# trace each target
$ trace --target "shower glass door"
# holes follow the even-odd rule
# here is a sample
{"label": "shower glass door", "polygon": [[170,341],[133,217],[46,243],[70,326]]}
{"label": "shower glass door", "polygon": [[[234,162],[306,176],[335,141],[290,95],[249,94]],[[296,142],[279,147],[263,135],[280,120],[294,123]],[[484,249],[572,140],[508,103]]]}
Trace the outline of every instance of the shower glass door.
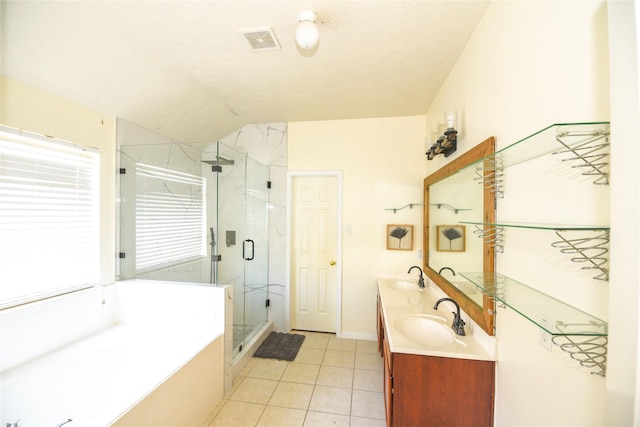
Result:
{"label": "shower glass door", "polygon": [[244,306],[246,327],[244,335],[246,341],[250,340],[267,320],[268,278],[268,210],[269,195],[268,191],[269,171],[267,166],[263,165],[252,159],[246,157],[246,192],[245,196],[246,216],[246,229],[244,274],[245,280]]}
{"label": "shower glass door", "polygon": [[215,283],[233,286],[233,356],[237,355],[267,320],[268,264],[268,167],[223,144],[218,143],[217,154],[221,171],[217,173],[217,245],[221,260],[217,264],[217,275]]}

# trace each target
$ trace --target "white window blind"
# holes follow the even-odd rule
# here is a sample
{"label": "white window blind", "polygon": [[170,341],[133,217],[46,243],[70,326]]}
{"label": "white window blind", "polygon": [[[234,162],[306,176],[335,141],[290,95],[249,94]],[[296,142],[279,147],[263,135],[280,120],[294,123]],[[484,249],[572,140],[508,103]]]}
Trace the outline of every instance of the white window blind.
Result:
{"label": "white window blind", "polygon": [[46,297],[97,284],[99,276],[99,153],[95,150],[82,147],[66,142],[6,127],[0,125],[0,307],[5,307]]}
{"label": "white window blind", "polygon": [[200,258],[206,255],[205,218],[205,181],[202,177],[145,164],[136,163],[136,272],[139,273]]}

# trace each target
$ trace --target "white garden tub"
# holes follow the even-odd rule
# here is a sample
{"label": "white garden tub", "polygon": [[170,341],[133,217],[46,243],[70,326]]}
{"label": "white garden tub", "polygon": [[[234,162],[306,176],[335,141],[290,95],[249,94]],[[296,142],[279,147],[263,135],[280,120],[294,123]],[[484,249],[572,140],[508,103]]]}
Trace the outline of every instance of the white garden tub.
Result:
{"label": "white garden tub", "polygon": [[[211,363],[216,384],[211,384],[211,396],[222,396],[223,376],[224,290],[213,286],[133,280],[116,283],[113,300],[103,304],[113,304],[114,319],[112,326],[69,345],[3,372],[1,379],[1,424],[12,423],[19,419],[21,427],[53,427],[71,418],[67,426],[108,426],[126,418],[126,414],[161,386],[166,380],[175,375],[215,341],[220,343],[220,351],[207,354],[219,354],[219,360]],[[166,402],[167,405],[182,404],[179,402]]]}

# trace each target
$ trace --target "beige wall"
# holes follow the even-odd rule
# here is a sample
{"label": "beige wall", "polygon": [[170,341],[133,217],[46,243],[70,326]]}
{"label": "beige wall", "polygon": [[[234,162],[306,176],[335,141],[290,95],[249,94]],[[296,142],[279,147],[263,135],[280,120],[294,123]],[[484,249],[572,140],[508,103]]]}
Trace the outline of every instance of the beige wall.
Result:
{"label": "beige wall", "polygon": [[[462,118],[463,151],[489,135],[496,135],[499,149],[553,123],[615,120],[610,116],[608,22],[607,3],[603,1],[566,2],[519,1],[515,2],[493,2],[427,113],[427,122],[433,128],[446,108],[458,108]],[[629,332],[626,349],[610,341],[608,378],[590,375],[590,370],[581,367],[556,346],[550,353],[538,343],[538,327],[512,310],[500,308],[497,313],[496,335],[499,343],[496,397],[496,426],[546,426],[631,425],[633,416],[634,364],[618,365],[616,361],[627,362],[629,357],[620,357],[622,352],[635,352],[636,314],[626,315],[631,325],[610,321],[610,334]],[[507,230],[504,253],[497,256],[498,271],[510,271],[534,287],[546,287],[550,293],[562,293],[561,299],[609,321],[609,302],[624,283],[624,276],[616,274],[615,260],[610,263],[611,279],[609,283],[598,283],[581,273],[578,267],[560,263],[558,254],[549,249],[540,265],[531,265],[530,241],[519,241]],[[528,217],[545,216],[572,197],[562,181],[558,188],[541,185],[548,176],[536,176],[535,170],[531,175],[524,196],[538,199],[540,203],[522,214]],[[571,202],[563,213],[580,217],[608,218],[609,214],[609,195],[597,189]],[[498,219],[515,220],[519,218],[500,216],[522,212],[522,187],[515,186],[514,174],[507,168],[505,197],[498,200]],[[612,241],[611,252],[638,254],[637,243]],[[613,153],[622,146],[637,147],[637,139],[627,140],[612,127]],[[637,300],[634,295],[615,310],[637,313]],[[616,178],[606,191],[624,191],[624,184]],[[428,164],[427,174],[444,164],[444,158]],[[637,194],[629,206],[637,214]],[[607,399],[618,402],[613,409],[604,405]],[[543,281],[537,280],[550,270],[555,273]],[[607,387],[617,389],[615,394],[607,393]],[[624,370],[631,379],[620,379]],[[611,176],[615,177],[618,165],[614,165]],[[637,181],[628,188],[637,188]],[[610,218],[615,221],[615,211]]]}
{"label": "beige wall", "polygon": [[[422,182],[425,166],[424,147],[425,127],[424,116],[408,117],[290,123],[288,133],[288,171],[341,170],[343,174],[343,207],[342,218],[343,226],[352,225],[352,234],[343,233],[341,333],[344,337],[375,338],[376,277],[379,269],[393,269],[406,270],[412,265],[422,265],[417,253],[422,247],[422,207],[407,208],[394,214],[385,208],[398,208],[410,203],[422,203]],[[386,251],[385,226],[393,224],[414,224],[414,251]]]}
{"label": "beige wall", "polygon": [[[14,80],[2,77],[0,81],[0,124],[65,140],[100,150],[101,166],[101,284],[114,283],[115,275],[116,192],[115,187],[115,122],[114,118],[73,103],[49,93],[22,84]],[[34,267],[37,267],[37,260],[34,260]]]}

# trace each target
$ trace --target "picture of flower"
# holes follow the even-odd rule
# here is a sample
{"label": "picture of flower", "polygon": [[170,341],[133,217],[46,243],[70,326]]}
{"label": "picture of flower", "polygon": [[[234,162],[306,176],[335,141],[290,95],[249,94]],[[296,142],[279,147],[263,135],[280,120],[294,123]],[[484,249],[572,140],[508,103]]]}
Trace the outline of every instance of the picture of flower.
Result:
{"label": "picture of flower", "polygon": [[412,250],[413,246],[413,225],[400,225],[392,224],[387,226],[387,250]]}
{"label": "picture of flower", "polygon": [[437,228],[437,251],[443,251],[460,252],[465,251],[465,225],[439,225]]}

